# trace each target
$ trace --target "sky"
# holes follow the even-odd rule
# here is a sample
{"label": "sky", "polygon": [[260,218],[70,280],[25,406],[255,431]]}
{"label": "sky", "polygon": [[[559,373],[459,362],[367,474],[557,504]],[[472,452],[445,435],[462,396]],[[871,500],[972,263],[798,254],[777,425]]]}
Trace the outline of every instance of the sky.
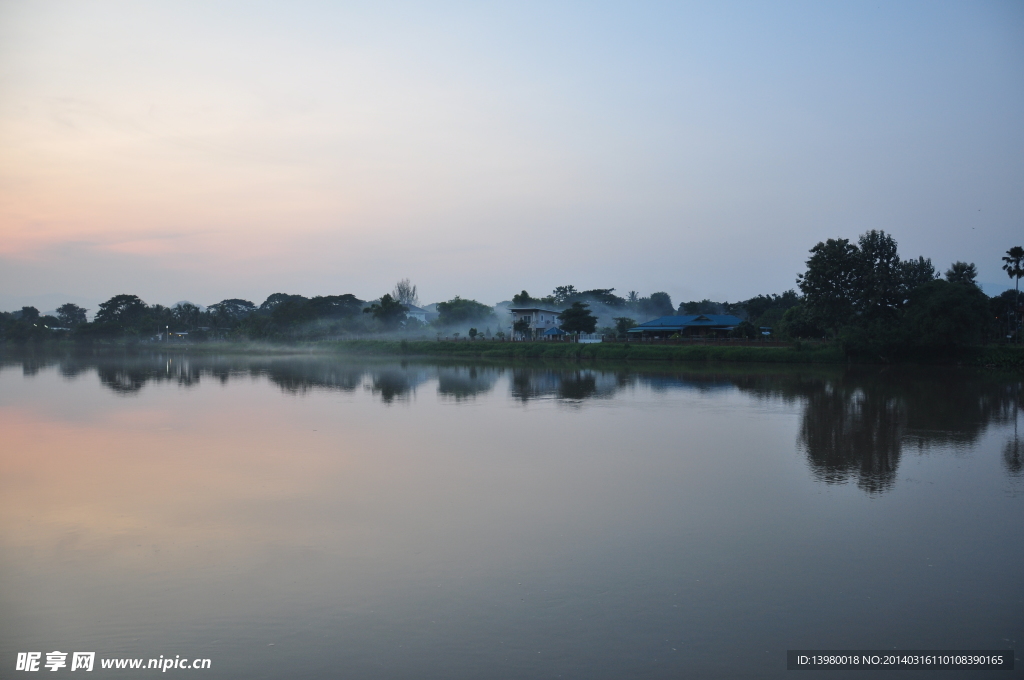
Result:
{"label": "sky", "polygon": [[999,259],[1024,237],[1024,2],[531,3],[155,2],[0,2],[0,310],[33,304],[45,312],[68,300],[91,308],[115,294],[134,293],[150,304],[242,298],[259,303],[273,292],[376,298],[409,277],[425,303],[466,296],[492,305],[524,289],[539,297],[559,285],[669,293],[673,300],[735,300],[792,289],[815,242],[881,229],[896,237],[903,257],[929,256],[942,272],[955,260],[974,262],[989,295],[1011,286]]}

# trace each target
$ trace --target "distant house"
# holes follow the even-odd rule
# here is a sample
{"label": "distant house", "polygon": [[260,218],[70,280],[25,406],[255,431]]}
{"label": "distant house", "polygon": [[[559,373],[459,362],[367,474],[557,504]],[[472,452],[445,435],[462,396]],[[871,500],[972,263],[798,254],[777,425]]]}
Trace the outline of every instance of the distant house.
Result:
{"label": "distant house", "polygon": [[[558,327],[558,312],[540,308],[511,308],[512,326],[514,336],[522,339],[527,338],[531,339],[546,335],[547,331]],[[525,321],[528,325],[528,331],[524,334],[514,330],[515,326],[518,321]]]}
{"label": "distant house", "polygon": [[699,315],[665,316],[641,324],[627,331],[631,336],[645,338],[662,338],[677,335],[684,337],[724,336],[743,321],[739,317],[728,315],[697,314]]}
{"label": "distant house", "polygon": [[415,319],[425,324],[430,322],[438,318],[439,314],[419,307],[411,304],[404,305],[407,309],[406,315],[408,318]]}

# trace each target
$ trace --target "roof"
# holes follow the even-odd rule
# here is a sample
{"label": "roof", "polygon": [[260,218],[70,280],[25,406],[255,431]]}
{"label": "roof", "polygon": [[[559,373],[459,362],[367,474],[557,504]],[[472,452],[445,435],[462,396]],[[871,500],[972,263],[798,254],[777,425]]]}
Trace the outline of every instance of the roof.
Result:
{"label": "roof", "polygon": [[540,308],[517,308],[509,308],[509,312],[516,312],[520,313],[525,312],[543,312],[552,314],[557,315],[561,312]]}
{"label": "roof", "polygon": [[731,328],[740,324],[743,320],[733,315],[722,315],[698,314],[699,315],[664,316],[641,324],[629,330],[630,333],[640,333],[644,331],[660,331],[681,330],[685,328],[703,327],[716,328]]}
{"label": "roof", "polygon": [[545,336],[554,336],[567,335],[567,332],[557,327],[552,327],[545,331],[542,335]]}

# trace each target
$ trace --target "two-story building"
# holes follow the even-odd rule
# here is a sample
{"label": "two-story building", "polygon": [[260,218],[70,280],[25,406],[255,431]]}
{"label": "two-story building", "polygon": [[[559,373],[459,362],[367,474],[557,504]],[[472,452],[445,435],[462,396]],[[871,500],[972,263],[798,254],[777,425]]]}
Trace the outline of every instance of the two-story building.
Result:
{"label": "two-story building", "polygon": [[[558,327],[558,316],[559,312],[540,308],[513,308],[509,309],[512,318],[511,329],[514,339],[536,339],[549,330]],[[525,333],[516,330],[516,324],[521,321],[527,322],[528,328]]]}

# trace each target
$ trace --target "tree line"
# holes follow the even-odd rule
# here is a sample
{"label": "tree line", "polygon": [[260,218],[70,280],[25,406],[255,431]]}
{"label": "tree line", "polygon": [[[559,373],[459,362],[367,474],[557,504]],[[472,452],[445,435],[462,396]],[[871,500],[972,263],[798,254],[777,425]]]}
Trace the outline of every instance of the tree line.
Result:
{"label": "tree line", "polygon": [[823,337],[840,341],[850,353],[940,352],[960,347],[999,341],[1020,342],[1019,280],[1024,274],[1024,247],[1011,247],[1002,259],[1003,269],[1015,283],[1015,289],[991,298],[984,294],[976,282],[977,271],[974,263],[953,262],[942,277],[928,258],[901,259],[895,239],[884,232],[872,230],[860,236],[856,243],[843,239],[830,239],[811,248],[806,271],[797,278],[803,299],[782,316],[784,331],[794,337]]}
{"label": "tree line", "polygon": [[79,340],[148,339],[187,334],[190,339],[311,340],[357,334],[408,332],[439,332],[470,326],[468,335],[504,336],[504,307],[548,308],[558,312],[563,331],[622,335],[642,321],[669,315],[730,314],[743,320],[731,333],[739,337],[759,337],[764,329],[780,339],[824,339],[842,343],[850,353],[891,354],[912,351],[939,351],[991,342],[1021,342],[1019,280],[1024,274],[1024,248],[1015,245],[1002,258],[1002,268],[1015,283],[1014,289],[988,298],[976,283],[977,269],[973,263],[953,262],[942,277],[927,257],[901,259],[894,237],[873,229],[856,239],[827,239],[811,248],[805,271],[797,276],[797,288],[778,294],[761,294],[740,302],[688,301],[674,306],[668,292],[616,294],[614,288],[578,290],[572,285],[557,286],[549,295],[534,297],[524,290],[496,307],[458,296],[435,305],[434,319],[427,324],[408,313],[419,303],[416,289],[407,278],[398,282],[392,291],[369,303],[350,294],[307,297],[276,292],[258,305],[243,299],[226,299],[205,308],[186,302],[172,306],[148,305],[136,295],[119,294],[100,304],[92,321],[87,320],[87,310],[70,302],[60,306],[53,315],[42,315],[34,306],[0,314],[0,339],[17,342],[39,341],[56,336]]}

